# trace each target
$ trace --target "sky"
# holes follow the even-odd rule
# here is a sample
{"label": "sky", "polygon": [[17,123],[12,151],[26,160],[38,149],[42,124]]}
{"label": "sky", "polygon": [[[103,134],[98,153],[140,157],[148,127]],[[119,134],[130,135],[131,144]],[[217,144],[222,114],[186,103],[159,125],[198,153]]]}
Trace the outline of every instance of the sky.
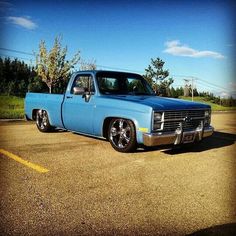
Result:
{"label": "sky", "polygon": [[[52,46],[55,36],[63,35],[62,45],[68,47],[68,60],[79,50],[84,60],[95,60],[99,69],[120,70],[136,72],[143,74],[153,58],[159,57],[165,62],[164,69],[168,69],[171,76],[174,80],[174,87],[183,86],[186,79],[193,82],[194,86],[200,91],[207,91],[223,96],[231,94],[236,97],[235,46],[235,20],[236,4],[231,1],[220,1],[198,0],[193,1],[181,0],[152,1],[148,0],[122,0],[118,1],[98,0],[77,1],[67,0],[42,1],[0,0],[0,31],[1,35],[0,48],[0,56],[7,56],[16,57],[30,64],[34,64],[35,58],[32,54],[38,51],[40,41],[44,39],[49,50]],[[80,69],[78,65],[75,69]]]}

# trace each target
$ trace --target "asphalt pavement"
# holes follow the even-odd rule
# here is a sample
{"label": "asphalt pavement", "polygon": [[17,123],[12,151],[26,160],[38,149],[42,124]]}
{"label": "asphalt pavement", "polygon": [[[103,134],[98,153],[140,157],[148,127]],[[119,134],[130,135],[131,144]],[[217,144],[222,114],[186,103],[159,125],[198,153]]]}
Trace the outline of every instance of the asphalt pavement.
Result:
{"label": "asphalt pavement", "polygon": [[214,135],[193,146],[185,146],[181,148],[161,147],[150,150],[138,149],[135,153],[125,154],[116,152],[107,141],[88,137],[60,130],[50,133],[40,133],[33,122],[20,121],[8,122],[0,122],[0,235],[184,235],[188,234],[199,235],[217,235],[209,233],[215,232],[219,235],[236,235],[236,160],[235,156],[236,126],[235,113],[217,113],[212,115],[212,122],[216,129]]}

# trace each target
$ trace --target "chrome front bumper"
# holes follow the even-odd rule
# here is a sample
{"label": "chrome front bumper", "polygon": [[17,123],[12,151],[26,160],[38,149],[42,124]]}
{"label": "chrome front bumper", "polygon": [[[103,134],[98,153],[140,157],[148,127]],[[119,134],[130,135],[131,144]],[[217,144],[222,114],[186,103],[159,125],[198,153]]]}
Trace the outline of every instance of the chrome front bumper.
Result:
{"label": "chrome front bumper", "polygon": [[[145,146],[155,146],[173,144],[175,145],[183,143],[188,143],[203,140],[201,139],[212,135],[215,129],[211,126],[208,127],[204,127],[204,129],[198,129],[191,131],[178,131],[166,133],[162,132],[154,133],[144,133],[143,136],[143,142]],[[183,138],[186,137],[193,137],[189,140]]]}

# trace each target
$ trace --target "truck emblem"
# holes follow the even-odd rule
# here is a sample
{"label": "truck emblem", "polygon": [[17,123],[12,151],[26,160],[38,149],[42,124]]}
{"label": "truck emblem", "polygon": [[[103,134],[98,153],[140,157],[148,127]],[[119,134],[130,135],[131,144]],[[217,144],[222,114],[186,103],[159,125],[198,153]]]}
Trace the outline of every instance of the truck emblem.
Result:
{"label": "truck emblem", "polygon": [[192,121],[192,118],[188,116],[187,116],[182,120],[186,123]]}

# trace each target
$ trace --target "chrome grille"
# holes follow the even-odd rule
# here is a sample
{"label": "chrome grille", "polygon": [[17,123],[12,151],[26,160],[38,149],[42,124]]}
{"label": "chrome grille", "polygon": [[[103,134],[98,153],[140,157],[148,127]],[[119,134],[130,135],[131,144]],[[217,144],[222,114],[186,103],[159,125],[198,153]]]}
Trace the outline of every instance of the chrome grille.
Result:
{"label": "chrome grille", "polygon": [[164,116],[164,120],[180,120],[185,118],[186,117],[196,118],[200,118],[204,119],[204,114],[205,110],[185,110],[181,111],[165,111]]}
{"label": "chrome grille", "polygon": [[[205,120],[204,119],[204,114],[205,110],[185,110],[181,111],[165,111],[164,114],[164,126],[163,130],[166,131],[174,131],[179,128],[180,129],[182,128],[183,131],[192,130],[196,129],[197,127],[201,125],[201,121]],[[190,120],[186,121],[185,120],[186,117],[190,118]]]}
{"label": "chrome grille", "polygon": [[184,131],[196,129],[201,123],[201,120],[193,120],[188,122],[179,121],[181,122],[174,121],[170,121],[164,122],[164,131],[174,131],[179,128],[181,128],[181,124]]}

